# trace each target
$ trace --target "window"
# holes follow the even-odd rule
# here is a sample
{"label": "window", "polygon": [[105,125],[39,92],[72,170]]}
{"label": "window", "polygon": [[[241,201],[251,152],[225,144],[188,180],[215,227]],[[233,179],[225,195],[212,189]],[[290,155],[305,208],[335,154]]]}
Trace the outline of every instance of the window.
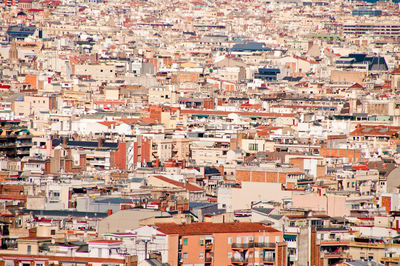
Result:
{"label": "window", "polygon": [[232,258],[232,252],[228,252],[228,258]]}
{"label": "window", "polygon": [[52,229],[54,230],[51,230],[51,235],[55,235],[56,234],[56,230]]}
{"label": "window", "polygon": [[204,238],[200,238],[200,245],[203,246],[204,246]]}
{"label": "window", "polygon": [[239,243],[240,245],[241,241],[241,237],[237,237],[236,239],[236,243]]}
{"label": "window", "polygon": [[275,242],[279,242],[280,241],[280,237],[278,236],[275,237]]}
{"label": "window", "polygon": [[258,151],[258,144],[256,143],[249,143],[249,150],[252,151]]}
{"label": "window", "polygon": [[187,259],[188,255],[187,251],[186,253],[185,251],[183,254],[183,259]]}
{"label": "window", "polygon": [[323,224],[322,220],[312,220],[311,223],[312,226],[322,226]]}
{"label": "window", "polygon": [[263,243],[263,236],[259,236],[258,241],[259,243]]}
{"label": "window", "polygon": [[28,245],[27,248],[27,254],[31,254],[31,245]]}
{"label": "window", "polygon": [[228,244],[232,244],[233,242],[233,241],[232,237],[228,237]]}
{"label": "window", "polygon": [[204,258],[204,252],[200,252],[199,254],[199,258],[202,259]]}
{"label": "window", "polygon": [[188,245],[188,239],[186,238],[183,239],[183,244],[186,245]]}

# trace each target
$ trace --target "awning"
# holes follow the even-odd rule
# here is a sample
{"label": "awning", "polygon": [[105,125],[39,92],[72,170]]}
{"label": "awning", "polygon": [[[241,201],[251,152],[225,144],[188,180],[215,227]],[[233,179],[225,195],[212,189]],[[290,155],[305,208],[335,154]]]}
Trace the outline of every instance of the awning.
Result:
{"label": "awning", "polygon": [[297,235],[284,235],[284,239],[287,240],[296,240],[297,239]]}

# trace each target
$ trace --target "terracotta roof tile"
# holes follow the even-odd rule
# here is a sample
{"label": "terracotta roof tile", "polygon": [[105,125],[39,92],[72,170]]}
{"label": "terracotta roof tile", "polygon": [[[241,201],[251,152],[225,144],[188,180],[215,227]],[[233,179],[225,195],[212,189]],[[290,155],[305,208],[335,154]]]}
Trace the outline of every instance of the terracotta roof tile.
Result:
{"label": "terracotta roof tile", "polygon": [[255,232],[263,231],[270,232],[279,232],[279,231],[271,227],[263,225],[262,223],[251,223],[245,222],[247,223],[197,223],[177,225],[178,224],[170,223],[156,224],[158,230],[166,234],[192,235],[202,235],[216,233],[232,233]]}
{"label": "terracotta roof tile", "polygon": [[293,117],[297,114],[277,113],[255,112],[249,112],[231,111],[233,112],[226,111],[206,110],[193,110],[187,109],[185,110],[181,110],[182,115],[183,114],[190,114],[194,115],[199,114],[210,115],[227,116],[231,113],[235,113],[242,116],[249,116],[268,117]]}
{"label": "terracotta roof tile", "polygon": [[204,190],[202,188],[192,184],[188,183],[179,182],[172,179],[168,178],[164,176],[152,176],[159,179],[163,181],[171,184],[175,186],[187,189],[189,191],[200,191]]}
{"label": "terracotta roof tile", "polygon": [[400,74],[400,67],[397,67],[397,68],[393,70],[391,74]]}
{"label": "terracotta roof tile", "polygon": [[350,136],[385,136],[390,137],[394,135],[392,134],[398,133],[400,129],[400,127],[392,126],[372,126],[358,125],[356,129],[350,133]]}
{"label": "terracotta roof tile", "polygon": [[114,127],[120,124],[114,121],[101,121],[103,122],[98,122],[98,123],[108,127],[109,129],[111,126],[115,126]]}

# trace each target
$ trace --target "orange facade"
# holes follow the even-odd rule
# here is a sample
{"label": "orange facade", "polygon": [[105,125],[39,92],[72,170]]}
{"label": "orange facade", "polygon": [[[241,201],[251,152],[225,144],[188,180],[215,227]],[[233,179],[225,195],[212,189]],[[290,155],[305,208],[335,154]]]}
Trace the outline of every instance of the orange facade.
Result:
{"label": "orange facade", "polygon": [[[177,230],[170,230],[168,225],[165,227],[160,225],[159,231],[168,234],[168,242],[169,248],[168,262],[172,265],[183,265],[187,264],[192,265],[200,264],[205,265],[220,265],[255,264],[273,265],[286,266],[286,245],[283,241],[283,236],[282,232],[276,230],[258,223],[240,223],[228,224],[196,223],[198,224],[179,225],[173,226]],[[203,229],[208,226],[208,230]]]}
{"label": "orange facade", "polygon": [[343,149],[325,148],[321,148],[320,151],[320,155],[324,157],[343,158],[348,158],[349,162],[360,162],[361,156],[361,154],[359,150],[347,149]]}
{"label": "orange facade", "polygon": [[286,183],[286,173],[273,172],[269,171],[262,171],[242,170],[237,170],[236,173],[236,181],[240,183],[241,182],[253,182],[274,183],[279,183],[283,184]]}

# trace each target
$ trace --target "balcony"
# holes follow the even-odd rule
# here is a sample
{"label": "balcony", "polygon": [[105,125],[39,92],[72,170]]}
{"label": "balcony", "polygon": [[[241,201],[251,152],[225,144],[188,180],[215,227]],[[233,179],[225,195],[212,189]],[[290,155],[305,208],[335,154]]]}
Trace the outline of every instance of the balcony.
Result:
{"label": "balcony", "polygon": [[268,255],[270,256],[264,256],[263,258],[263,262],[272,263],[276,260],[275,259],[274,256]]}
{"label": "balcony", "polygon": [[300,233],[300,228],[291,226],[290,226],[286,228],[285,229],[285,233]]}
{"label": "balcony", "polygon": [[384,249],[386,248],[386,244],[382,243],[376,243],[358,242],[353,241],[349,243],[349,246],[352,247],[371,248],[382,249]]}
{"label": "balcony", "polygon": [[342,240],[321,240],[320,243],[321,246],[348,246],[350,243],[350,241]]}
{"label": "balcony", "polygon": [[231,258],[231,262],[236,264],[247,263],[248,261],[248,259],[246,258],[233,258],[235,257]]}
{"label": "balcony", "polygon": [[256,244],[255,242],[255,247],[260,247],[264,248],[275,249],[276,245],[275,243],[261,243],[257,242]]}
{"label": "balcony", "polygon": [[254,243],[232,243],[232,249],[246,249],[254,247]]}
{"label": "balcony", "polygon": [[275,249],[276,245],[275,243],[266,243],[252,242],[250,243],[232,243],[232,249],[246,249],[255,247],[266,248],[270,248]]}
{"label": "balcony", "polygon": [[205,260],[205,262],[212,262],[212,259],[214,258],[210,257],[206,257]]}
{"label": "balcony", "polygon": [[346,252],[340,251],[342,252],[325,252],[323,253],[323,257],[329,259],[351,259],[352,257]]}
{"label": "balcony", "polygon": [[296,261],[297,261],[296,255],[289,255],[289,261],[293,262]]}
{"label": "balcony", "polygon": [[388,263],[400,263],[400,257],[382,257],[381,260],[381,262]]}

